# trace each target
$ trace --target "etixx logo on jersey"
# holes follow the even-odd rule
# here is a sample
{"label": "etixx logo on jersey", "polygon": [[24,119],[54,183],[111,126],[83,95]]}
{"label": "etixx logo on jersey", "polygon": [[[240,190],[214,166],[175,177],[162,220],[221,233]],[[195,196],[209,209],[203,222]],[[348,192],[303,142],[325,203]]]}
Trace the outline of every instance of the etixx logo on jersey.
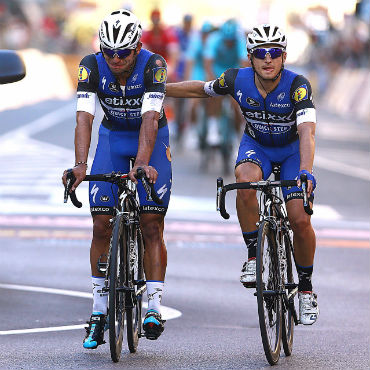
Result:
{"label": "etixx logo on jersey", "polygon": [[165,68],[161,67],[159,68],[154,68],[153,71],[153,83],[165,83],[167,78],[167,72]]}
{"label": "etixx logo on jersey", "polygon": [[298,102],[309,99],[308,98],[308,89],[306,84],[304,84],[300,86],[294,91],[292,98],[297,102]]}
{"label": "etixx logo on jersey", "polygon": [[86,67],[82,65],[80,65],[78,71],[78,82],[89,82],[89,78],[91,71]]}

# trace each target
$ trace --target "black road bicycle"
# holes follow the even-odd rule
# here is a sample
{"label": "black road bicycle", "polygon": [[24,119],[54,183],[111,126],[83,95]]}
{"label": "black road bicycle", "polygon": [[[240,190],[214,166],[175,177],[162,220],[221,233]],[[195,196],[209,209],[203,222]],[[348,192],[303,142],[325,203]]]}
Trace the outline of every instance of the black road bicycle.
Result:
{"label": "black road bicycle", "polygon": [[[111,221],[112,231],[108,255],[100,258],[98,262],[98,270],[105,275],[105,286],[103,290],[108,292],[108,318],[110,351],[112,360],[118,362],[121,355],[124,332],[124,325],[126,317],[127,342],[130,352],[136,352],[139,338],[143,336],[142,329],[142,296],[146,289],[146,283],[144,279],[144,268],[143,264],[144,242],[140,228],[139,205],[137,198],[136,184],[132,182],[126,174],[112,172],[108,174],[87,175],[83,181],[103,181],[118,185],[118,192],[116,204]],[[147,198],[158,204],[164,203],[158,196],[154,189],[153,184],[149,183],[142,168],[137,170],[137,178],[141,180],[147,194]],[[67,172],[67,183],[64,194],[64,203],[70,197],[73,204],[78,208],[82,207],[82,203],[78,201],[75,192],[70,192],[71,187],[75,180],[72,170],[70,168]]]}
{"label": "black road bicycle", "polygon": [[[255,295],[257,299],[260,331],[265,354],[270,365],[275,365],[279,360],[282,343],[285,356],[291,356],[293,346],[294,326],[299,324],[294,299],[298,292],[298,288],[293,272],[294,251],[292,233],[281,191],[281,187],[290,187],[298,185],[296,180],[280,180],[280,168],[277,164],[273,170],[274,180],[253,182],[235,183],[223,185],[223,178],[217,178],[217,209],[226,220],[230,217],[225,208],[225,196],[228,191],[238,189],[254,189],[260,191],[259,204],[259,210],[260,218],[257,224],[258,228],[256,264],[256,290]],[[313,212],[310,207],[306,192],[307,184],[307,176],[302,174],[301,178],[303,193],[303,205],[305,210],[310,216]]]}

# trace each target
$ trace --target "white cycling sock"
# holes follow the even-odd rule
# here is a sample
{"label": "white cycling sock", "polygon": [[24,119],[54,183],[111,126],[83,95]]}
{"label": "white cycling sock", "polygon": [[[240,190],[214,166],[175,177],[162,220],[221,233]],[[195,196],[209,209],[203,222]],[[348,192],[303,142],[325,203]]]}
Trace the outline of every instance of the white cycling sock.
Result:
{"label": "white cycling sock", "polygon": [[96,277],[92,276],[93,299],[93,312],[100,312],[106,316],[107,312],[108,292],[103,292],[102,289],[105,285],[104,283],[105,279],[104,277]]}
{"label": "white cycling sock", "polygon": [[163,290],[164,288],[164,282],[160,281],[156,281],[150,280],[146,282],[147,291],[148,303],[148,310],[153,309],[160,313],[160,308]]}

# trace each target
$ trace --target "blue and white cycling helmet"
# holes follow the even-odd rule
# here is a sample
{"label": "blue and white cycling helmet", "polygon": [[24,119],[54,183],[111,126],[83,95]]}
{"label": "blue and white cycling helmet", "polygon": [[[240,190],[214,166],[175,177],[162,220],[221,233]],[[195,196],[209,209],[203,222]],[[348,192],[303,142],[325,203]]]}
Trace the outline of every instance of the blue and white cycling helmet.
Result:
{"label": "blue and white cycling helmet", "polygon": [[142,34],[142,27],[139,19],[134,14],[127,10],[123,9],[118,10],[113,12],[102,21],[99,32],[99,40],[102,47],[113,49],[133,49],[137,46]]}
{"label": "blue and white cycling helmet", "polygon": [[280,46],[285,50],[287,45],[287,41],[286,36],[282,30],[278,26],[269,24],[263,24],[253,28],[251,32],[247,36],[247,49],[249,53],[253,48],[264,45],[269,44],[276,44]]}

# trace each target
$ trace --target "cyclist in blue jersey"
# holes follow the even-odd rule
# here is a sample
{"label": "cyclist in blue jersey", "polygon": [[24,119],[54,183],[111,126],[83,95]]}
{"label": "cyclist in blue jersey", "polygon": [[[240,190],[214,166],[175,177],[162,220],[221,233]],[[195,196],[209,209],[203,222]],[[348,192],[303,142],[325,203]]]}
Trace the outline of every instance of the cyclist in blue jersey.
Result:
{"label": "cyclist in blue jersey", "polygon": [[[300,179],[300,174],[306,174],[308,178],[307,192],[311,203],[313,202],[313,191],[316,185],[316,181],[312,173],[315,147],[315,137],[316,115],[310,83],[306,78],[284,68],[287,42],[285,34],[277,26],[266,24],[254,28],[247,38],[248,57],[251,63],[251,68],[233,68],[223,72],[218,79],[206,82],[200,81],[187,81],[166,85],[166,95],[174,97],[199,97],[231,95],[238,104],[246,120],[245,131],[241,141],[235,167],[236,182],[258,181],[268,178],[272,171],[272,166],[276,163],[281,165],[281,179]],[[316,321],[319,313],[317,297],[312,288],[312,277],[316,240],[310,217],[302,208],[302,188],[299,180],[296,187],[282,189],[291,226],[294,233],[294,256],[299,279],[299,319],[302,324],[309,325]],[[244,239],[248,249],[248,259],[242,270],[241,281],[245,287],[254,287],[256,280],[256,252],[258,212],[258,204],[255,190],[237,190],[237,212]]]}
{"label": "cyclist in blue jersey", "polygon": [[[172,177],[168,127],[163,105],[167,66],[163,57],[142,48],[140,40],[142,29],[139,19],[129,11],[122,9],[110,13],[102,22],[99,32],[100,52],[84,57],[79,65],[77,96],[77,125],[75,131],[75,165],[73,170],[76,180],[72,187],[72,191],[80,184],[86,174],[92,126],[95,114],[95,104],[98,99],[105,114],[99,129],[99,139],[90,174],[117,172],[129,173],[130,179],[136,182],[136,172],[138,167],[142,167],[164,203],[160,206],[146,199],[146,194],[141,183],[137,184],[140,203],[140,222],[145,244],[144,265],[147,283],[148,309],[142,326],[148,339],[157,339],[164,328],[160,307],[163,290],[167,259],[166,247],[163,240],[164,219],[169,202]],[[90,254],[93,294],[93,308],[86,337],[83,343],[84,348],[95,348],[104,342],[104,328],[107,312],[107,293],[102,291],[104,284],[104,276],[98,269],[98,260],[103,261],[107,254],[112,230],[110,221],[117,196],[117,188],[108,183],[91,181],[89,185],[90,209],[93,220],[93,235]],[[135,158],[133,167],[130,171],[130,158]]]}

